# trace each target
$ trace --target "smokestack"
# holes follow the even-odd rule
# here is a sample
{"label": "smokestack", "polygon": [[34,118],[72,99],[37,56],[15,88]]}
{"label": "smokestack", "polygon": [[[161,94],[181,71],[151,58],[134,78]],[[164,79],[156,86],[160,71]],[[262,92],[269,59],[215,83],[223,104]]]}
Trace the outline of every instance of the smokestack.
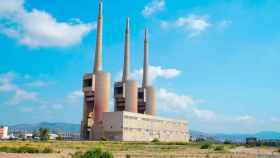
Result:
{"label": "smokestack", "polygon": [[156,114],[156,93],[153,87],[149,86],[146,89],[147,96],[146,107],[146,112],[148,115],[152,115],[155,116]]}
{"label": "smokestack", "polygon": [[137,96],[138,98],[137,94],[138,94],[137,82],[133,80],[128,80],[127,82],[126,80],[125,87],[125,111],[133,112],[136,113],[138,112],[137,101]]}
{"label": "smokestack", "polygon": [[98,123],[103,120],[103,113],[105,112],[109,112],[109,108],[110,92],[110,82],[111,82],[110,78],[111,78],[109,73],[98,71],[95,75],[95,98],[94,115],[95,113],[94,123]]}
{"label": "smokestack", "polygon": [[129,18],[127,18],[126,23],[125,38],[124,54],[124,63],[123,72],[122,81],[123,83],[127,81],[129,77],[129,68],[130,52],[130,33]]}
{"label": "smokestack", "polygon": [[95,73],[102,70],[102,40],[103,24],[103,7],[102,0],[99,0],[99,9],[98,13],[97,28],[96,45],[95,55],[95,59],[94,72]]}
{"label": "smokestack", "polygon": [[145,88],[148,86],[148,39],[147,37],[148,31],[146,27],[145,31],[144,46],[144,59],[143,72],[143,76],[142,87]]}

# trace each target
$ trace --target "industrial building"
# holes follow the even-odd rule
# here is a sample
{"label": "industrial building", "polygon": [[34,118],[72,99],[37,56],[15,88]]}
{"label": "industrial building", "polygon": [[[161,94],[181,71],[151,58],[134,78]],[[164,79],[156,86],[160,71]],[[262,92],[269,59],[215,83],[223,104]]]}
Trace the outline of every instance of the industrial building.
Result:
{"label": "industrial building", "polygon": [[127,18],[125,31],[124,54],[123,72],[121,81],[115,82],[114,85],[114,112],[109,112],[109,105],[111,85],[111,78],[109,73],[102,70],[102,44],[103,22],[103,7],[102,1],[99,1],[96,42],[96,46],[93,72],[85,74],[83,78],[83,93],[84,91],[83,115],[81,123],[81,138],[85,140],[97,140],[104,139],[126,141],[150,141],[156,138],[162,141],[189,141],[188,125],[186,121],[164,118],[155,116],[157,107],[156,102],[156,95],[154,87],[149,84],[148,79],[148,70],[149,66],[148,59],[148,30],[145,28],[144,43],[144,52],[143,77],[142,84],[139,88],[136,81],[130,78],[130,29],[129,18]]}
{"label": "industrial building", "polygon": [[0,126],[0,139],[8,139],[9,138],[8,135],[8,127],[6,126]]}

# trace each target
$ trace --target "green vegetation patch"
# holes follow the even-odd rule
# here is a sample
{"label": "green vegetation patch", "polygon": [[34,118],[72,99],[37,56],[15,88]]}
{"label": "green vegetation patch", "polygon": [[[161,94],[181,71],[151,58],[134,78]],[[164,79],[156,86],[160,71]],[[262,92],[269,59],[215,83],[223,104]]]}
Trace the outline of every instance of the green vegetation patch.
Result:
{"label": "green vegetation patch", "polygon": [[155,143],[159,143],[161,141],[157,138],[154,139],[150,142]]}
{"label": "green vegetation patch", "polygon": [[41,149],[33,147],[26,146],[16,147],[12,147],[2,146],[4,147],[0,147],[0,152],[13,153],[53,153],[54,151],[50,148],[45,148]]}
{"label": "green vegetation patch", "polygon": [[72,158],[113,158],[113,157],[112,153],[111,153],[107,151],[102,151],[102,149],[98,148],[94,149],[92,149],[84,153],[79,151],[72,155],[71,154]]}
{"label": "green vegetation patch", "polygon": [[213,149],[216,151],[224,151],[225,150],[224,146],[220,145],[221,146],[217,146]]}
{"label": "green vegetation patch", "polygon": [[212,144],[210,143],[205,143],[201,145],[200,149],[208,149],[212,148]]}

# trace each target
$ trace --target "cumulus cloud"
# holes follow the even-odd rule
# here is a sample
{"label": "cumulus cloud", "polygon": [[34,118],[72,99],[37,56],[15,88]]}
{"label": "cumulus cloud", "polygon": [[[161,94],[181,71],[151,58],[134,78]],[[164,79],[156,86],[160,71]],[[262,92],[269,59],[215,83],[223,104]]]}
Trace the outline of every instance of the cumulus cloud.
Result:
{"label": "cumulus cloud", "polygon": [[39,109],[46,110],[50,112],[52,110],[58,110],[63,109],[63,105],[61,104],[53,103],[55,104],[51,103],[45,102],[43,103],[41,103],[40,107],[39,105]]}
{"label": "cumulus cloud", "polygon": [[0,92],[7,92],[14,91],[16,88],[16,84],[15,86],[12,82],[13,78],[14,80],[15,74],[14,72],[8,72],[6,73],[0,74]]}
{"label": "cumulus cloud", "polygon": [[238,122],[247,123],[255,122],[256,121],[255,117],[248,115],[244,115],[242,116],[237,116],[234,120]]}
{"label": "cumulus cloud", "polygon": [[202,15],[189,14],[189,15],[176,18],[176,20],[170,20],[172,21],[165,20],[161,20],[160,23],[160,27],[165,30],[174,29],[183,29],[188,35],[188,37],[192,38],[197,36],[201,34],[210,28],[215,28],[221,30],[223,30],[230,26],[232,23],[232,21],[230,20],[223,20],[215,22],[211,22],[209,19],[209,16],[205,15],[200,16]]}
{"label": "cumulus cloud", "polygon": [[14,79],[15,74],[12,72],[7,72],[9,73],[0,74],[0,92],[8,92],[12,91],[16,89],[16,87],[12,82],[13,77]]}
{"label": "cumulus cloud", "polygon": [[169,91],[165,89],[161,88],[157,93],[160,106],[164,108],[172,109],[183,110],[187,108],[191,108],[191,106],[192,106],[199,102],[200,101],[196,100],[191,96],[184,95],[180,95],[176,93]]}
{"label": "cumulus cloud", "polygon": [[142,11],[142,15],[146,17],[148,17],[156,13],[157,12],[162,11],[165,7],[165,0],[154,0],[152,1],[146,5]]}
{"label": "cumulus cloud", "polygon": [[36,80],[34,81],[33,81],[29,83],[25,84],[28,86],[31,87],[44,87],[48,85],[49,83],[46,82],[41,80]]}
{"label": "cumulus cloud", "polygon": [[83,96],[84,96],[82,91],[80,90],[76,90],[72,92],[67,96],[67,100],[68,99],[73,102],[81,101]]}
{"label": "cumulus cloud", "polygon": [[[163,68],[160,66],[154,66],[150,65],[149,67],[148,78],[150,83],[154,83],[152,82],[159,78],[170,79],[176,77],[181,74],[181,71],[177,69],[173,68]],[[142,79],[143,73],[143,69],[137,69],[139,70],[135,70],[131,73],[131,77],[140,82]],[[119,79],[120,77],[122,75],[119,75]]]}
{"label": "cumulus cloud", "polygon": [[33,101],[37,100],[37,93],[35,92],[29,92],[25,90],[18,88],[15,90],[15,94],[14,95],[9,102],[9,104],[15,105],[25,101]]}
{"label": "cumulus cloud", "polygon": [[24,107],[19,109],[21,110],[19,111],[26,113],[28,113],[33,112],[33,108],[29,107]]}
{"label": "cumulus cloud", "polygon": [[58,110],[63,108],[63,105],[61,104],[53,104],[52,107],[54,110]]}
{"label": "cumulus cloud", "polygon": [[216,114],[212,111],[211,110],[201,109],[197,108],[197,105],[203,103],[203,100],[195,99],[191,96],[182,94],[178,94],[165,89],[159,89],[157,93],[158,101],[159,106],[164,109],[170,111],[170,110],[182,113],[190,112],[194,114],[198,119],[202,120],[206,120],[208,121],[213,120],[216,118]]}
{"label": "cumulus cloud", "polygon": [[4,34],[9,37],[15,39],[20,43],[28,46],[33,48],[44,47],[66,47],[74,45],[80,42],[85,35],[95,28],[95,24],[91,23],[83,23],[76,20],[76,22],[60,22],[47,12],[35,9],[29,11],[24,8],[24,0],[0,0],[0,20],[4,22],[0,25],[1,30],[0,33]]}
{"label": "cumulus cloud", "polygon": [[200,119],[208,121],[210,120],[214,120],[216,117],[216,115],[213,111],[204,109],[193,108],[193,111],[196,116]]}
{"label": "cumulus cloud", "polygon": [[182,27],[183,28],[187,31],[190,32],[190,37],[193,37],[198,35],[205,30],[211,25],[207,18],[204,16],[190,15],[186,17],[181,17],[177,19],[176,24],[178,27]]}
{"label": "cumulus cloud", "polygon": [[12,81],[16,78],[17,74],[13,72],[8,72],[6,73],[0,74],[0,92],[4,93],[5,92],[13,93],[13,96],[8,103],[9,104],[13,105],[18,104],[25,101],[33,101],[37,99],[37,93],[35,92],[30,92],[23,89],[19,87]]}
{"label": "cumulus cloud", "polygon": [[223,30],[224,29],[228,27],[232,24],[232,21],[230,20],[223,20],[218,23],[218,28]]}
{"label": "cumulus cloud", "polygon": [[273,118],[272,116],[271,121],[276,123],[280,123],[280,118],[274,117]]}
{"label": "cumulus cloud", "polygon": [[16,12],[22,11],[24,9],[22,8],[24,1],[22,0],[0,0],[0,16],[8,16]]}

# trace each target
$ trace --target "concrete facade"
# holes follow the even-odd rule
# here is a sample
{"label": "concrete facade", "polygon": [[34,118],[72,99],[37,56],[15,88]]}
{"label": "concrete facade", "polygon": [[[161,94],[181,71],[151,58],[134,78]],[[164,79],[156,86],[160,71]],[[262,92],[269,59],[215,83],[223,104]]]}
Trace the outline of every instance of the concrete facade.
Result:
{"label": "concrete facade", "polygon": [[99,1],[99,10],[97,24],[96,46],[93,72],[85,74],[83,78],[83,93],[84,91],[83,117],[81,123],[81,138],[85,140],[97,140],[105,138],[109,140],[128,141],[150,141],[154,139],[158,139],[161,141],[182,141],[189,142],[188,124],[185,121],[156,117],[157,104],[156,99],[156,93],[154,87],[149,84],[148,78],[148,71],[149,67],[148,58],[148,32],[145,28],[144,45],[144,52],[143,75],[142,86],[138,88],[136,80],[130,79],[130,33],[129,18],[127,19],[125,33],[124,58],[123,72],[122,81],[114,83],[114,112],[109,112],[110,89],[111,79],[110,74],[102,70],[102,36],[103,26],[102,1]]}
{"label": "concrete facade", "polygon": [[4,126],[0,126],[0,139],[8,139],[8,127]]}
{"label": "concrete facade", "polygon": [[84,95],[83,104],[83,115],[81,123],[81,138],[85,139],[89,139],[92,126],[94,123],[94,108],[95,102],[94,104],[95,96],[95,75],[91,73],[87,73],[89,74],[85,74],[83,78],[83,91]]}
{"label": "concrete facade", "polygon": [[174,142],[178,141],[183,142],[181,141],[189,142],[189,133],[186,132],[188,127],[187,122],[179,120],[170,119],[148,115],[123,111],[121,112],[112,112],[104,113],[102,125],[98,127],[99,129],[98,135],[95,135],[95,138],[98,139],[105,138],[110,140],[125,141],[150,141],[156,138],[161,141]]}

